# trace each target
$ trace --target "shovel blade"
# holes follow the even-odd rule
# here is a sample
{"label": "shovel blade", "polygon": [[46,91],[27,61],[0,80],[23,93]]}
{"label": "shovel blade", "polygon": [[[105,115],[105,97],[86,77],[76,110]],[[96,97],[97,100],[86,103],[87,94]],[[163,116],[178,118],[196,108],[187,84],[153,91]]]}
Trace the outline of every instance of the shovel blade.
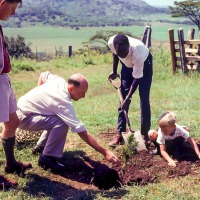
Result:
{"label": "shovel blade", "polygon": [[130,131],[126,133],[122,133],[122,136],[126,145],[128,142],[128,138],[132,135],[134,135],[135,138],[138,143],[138,146],[136,147],[137,151],[146,150],[147,150],[144,139],[143,138],[140,131],[138,130],[139,131],[131,132]]}

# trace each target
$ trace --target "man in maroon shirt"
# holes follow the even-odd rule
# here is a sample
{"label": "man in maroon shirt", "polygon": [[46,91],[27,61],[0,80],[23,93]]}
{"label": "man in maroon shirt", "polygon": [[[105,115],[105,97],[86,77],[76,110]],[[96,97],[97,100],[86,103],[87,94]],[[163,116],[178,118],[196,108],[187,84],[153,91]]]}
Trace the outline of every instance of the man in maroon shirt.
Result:
{"label": "man in maroon shirt", "polygon": [[[29,163],[23,163],[16,160],[14,154],[15,132],[19,124],[19,120],[16,114],[17,107],[15,95],[11,87],[10,80],[7,74],[10,72],[11,66],[9,56],[6,47],[1,26],[0,27],[0,122],[3,122],[3,127],[1,135],[1,140],[5,154],[6,159],[5,172],[8,173],[15,173],[19,174],[25,170],[33,166]],[[17,8],[22,2],[22,0],[0,0],[0,20],[6,21],[10,17],[8,16],[14,15]],[[16,181],[8,179],[7,177],[0,175],[0,187],[8,187],[12,185],[17,185]]]}

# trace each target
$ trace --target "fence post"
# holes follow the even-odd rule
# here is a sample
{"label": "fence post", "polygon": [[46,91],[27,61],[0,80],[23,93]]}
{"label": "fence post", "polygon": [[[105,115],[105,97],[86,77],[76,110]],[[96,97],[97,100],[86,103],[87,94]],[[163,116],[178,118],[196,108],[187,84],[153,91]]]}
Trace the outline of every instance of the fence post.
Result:
{"label": "fence post", "polygon": [[190,28],[188,31],[188,40],[193,40],[194,39],[195,29],[194,28]]}
{"label": "fence post", "polygon": [[171,54],[169,55],[171,55],[171,59],[172,69],[173,75],[176,71],[176,64],[177,66],[176,62],[177,64],[176,55],[175,49],[174,36],[174,29],[169,29],[168,31],[169,35],[170,49]]}
{"label": "fence post", "polygon": [[184,42],[184,36],[183,29],[179,29],[178,32],[179,44],[180,48],[181,64],[182,68],[182,72],[185,74],[187,74],[187,63],[185,51]]}
{"label": "fence post", "polygon": [[38,56],[37,45],[36,48],[36,52],[35,56],[36,62],[38,60]]}
{"label": "fence post", "polygon": [[147,46],[145,47],[150,48],[151,46],[151,30],[152,32],[151,26],[147,25],[146,25],[143,35],[142,39],[140,40]]}
{"label": "fence post", "polygon": [[68,56],[71,57],[72,55],[72,46],[69,46],[69,52]]}
{"label": "fence post", "polygon": [[[195,33],[195,29],[193,28],[189,28],[188,33],[188,40],[193,40],[194,38]],[[186,64],[190,65],[191,69],[193,65],[193,64],[194,63],[190,61]],[[187,47],[188,48],[193,48],[193,45],[192,44],[188,44]],[[187,56],[193,55],[190,53],[186,53],[186,57]]]}

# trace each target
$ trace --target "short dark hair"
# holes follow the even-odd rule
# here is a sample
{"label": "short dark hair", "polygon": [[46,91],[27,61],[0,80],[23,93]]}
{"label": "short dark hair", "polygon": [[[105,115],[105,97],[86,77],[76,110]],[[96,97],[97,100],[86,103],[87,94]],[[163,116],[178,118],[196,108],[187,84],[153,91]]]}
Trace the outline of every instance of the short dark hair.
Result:
{"label": "short dark hair", "polygon": [[68,84],[71,84],[77,87],[81,86],[80,85],[80,82],[71,78],[68,79]]}
{"label": "short dark hair", "polygon": [[116,35],[113,41],[114,46],[119,45],[120,46],[125,45],[129,45],[129,41],[127,36],[123,34],[119,34],[117,35]]}

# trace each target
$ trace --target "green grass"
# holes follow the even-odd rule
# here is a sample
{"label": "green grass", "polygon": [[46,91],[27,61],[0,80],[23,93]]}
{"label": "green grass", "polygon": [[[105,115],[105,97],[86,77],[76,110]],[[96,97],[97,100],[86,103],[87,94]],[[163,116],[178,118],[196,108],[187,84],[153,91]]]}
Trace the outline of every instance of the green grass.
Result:
{"label": "green grass", "polygon": [[[96,137],[100,133],[116,127],[117,117],[118,96],[116,91],[111,84],[107,81],[107,77],[111,70],[112,64],[111,54],[101,55],[94,53],[91,58],[93,65],[89,65],[85,64],[85,56],[80,56],[69,58],[59,58],[46,62],[40,62],[23,60],[19,62],[29,66],[33,66],[35,71],[22,71],[18,70],[10,74],[12,82],[17,98],[24,94],[32,88],[36,86],[38,77],[41,71],[48,70],[65,78],[74,73],[79,72],[85,75],[89,82],[89,89],[86,98],[77,102],[73,102],[78,116],[85,124],[90,132]],[[153,200],[175,200],[180,199],[182,200],[199,199],[200,193],[200,184],[199,186],[200,175],[164,180],[160,183],[155,183],[140,187],[138,186],[124,186],[118,190],[112,190],[103,192],[90,190],[85,191],[69,188],[69,186],[56,180],[54,176],[49,171],[45,172],[37,166],[37,157],[31,155],[31,150],[34,145],[33,143],[27,144],[21,149],[18,145],[15,152],[17,159],[22,160],[31,161],[33,165],[33,169],[27,172],[26,178],[18,178],[19,185],[18,189],[9,190],[0,192],[0,199],[29,199],[33,200],[40,199],[46,200],[63,198],[68,199],[96,199],[117,199],[144,200],[148,199]],[[176,75],[172,75],[169,52],[160,48],[153,48],[152,53],[154,57],[154,72],[151,93],[152,123],[152,128],[157,128],[157,120],[162,111],[169,110],[176,112],[179,124],[189,126],[191,130],[191,137],[200,138],[199,128],[200,124],[199,105],[200,105],[199,86],[199,82],[200,74],[196,72],[191,72],[188,76],[184,76],[180,70]],[[131,124],[134,129],[140,129],[140,113],[138,91],[133,96],[129,114]],[[88,155],[96,153],[81,141],[76,135],[69,133],[68,138],[77,141],[72,150],[82,150]],[[4,157],[2,147],[0,148],[1,162],[4,162]],[[17,67],[18,61],[13,60],[13,64]],[[3,174],[3,165],[1,165],[0,170]],[[99,141],[105,146],[107,145],[103,141]],[[98,158],[102,160],[102,156],[97,155]],[[11,179],[14,176],[10,175]]]}
{"label": "green grass", "polygon": [[[37,26],[35,27],[13,28],[5,28],[3,33],[9,37],[13,36],[20,35],[24,37],[26,42],[30,42],[32,43],[31,47],[34,53],[36,51],[36,47],[38,52],[55,52],[55,46],[58,50],[61,46],[64,52],[68,52],[68,46],[72,46],[74,51],[84,46],[83,42],[88,41],[91,36],[95,35],[97,31],[102,30],[111,30],[126,31],[131,32],[134,36],[142,37],[144,30],[144,26],[131,26],[127,27],[123,26],[115,27],[81,27],[80,30],[70,29],[72,28],[47,27],[43,27]],[[182,25],[173,24],[157,23],[150,23],[152,26],[152,40],[161,41],[168,41],[168,29],[174,28],[176,36],[177,35],[176,30],[183,27],[185,32],[185,38],[189,28],[191,27],[195,28],[194,26]]]}

